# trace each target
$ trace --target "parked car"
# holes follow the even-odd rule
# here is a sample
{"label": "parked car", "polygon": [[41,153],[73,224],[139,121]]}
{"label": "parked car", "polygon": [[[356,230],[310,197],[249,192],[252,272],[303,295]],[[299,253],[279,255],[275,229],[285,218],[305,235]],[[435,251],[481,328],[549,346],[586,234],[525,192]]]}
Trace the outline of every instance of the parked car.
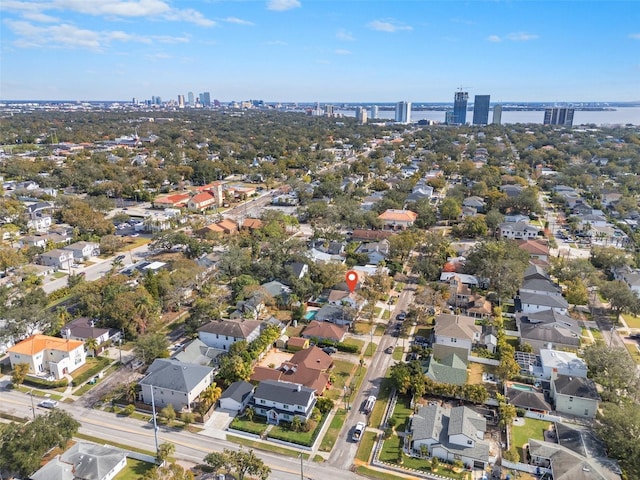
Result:
{"label": "parked car", "polygon": [[364,431],[366,426],[364,422],[358,422],[356,426],[352,435],[352,439],[354,442],[358,442],[361,438],[362,434]]}
{"label": "parked car", "polygon": [[57,407],[58,403],[57,401],[48,399],[46,400],[44,400],[37,405],[40,407],[50,409]]}
{"label": "parked car", "polygon": [[407,315],[408,314],[404,311],[402,311],[396,316],[397,320],[404,321],[406,319]]}
{"label": "parked car", "polygon": [[393,346],[390,346],[385,349],[385,353],[390,354],[392,354],[394,350]]}
{"label": "parked car", "polygon": [[334,347],[329,346],[323,348],[323,352],[324,352],[329,355],[333,355],[333,354],[337,353],[338,350]]}

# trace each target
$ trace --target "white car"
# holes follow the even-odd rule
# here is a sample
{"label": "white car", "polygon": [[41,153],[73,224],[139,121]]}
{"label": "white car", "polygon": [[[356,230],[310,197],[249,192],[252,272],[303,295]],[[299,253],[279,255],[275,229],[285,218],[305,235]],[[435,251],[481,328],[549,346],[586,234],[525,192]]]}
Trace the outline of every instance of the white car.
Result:
{"label": "white car", "polygon": [[54,400],[52,400],[46,399],[48,400],[44,400],[38,404],[38,406],[43,408],[52,409],[58,406],[58,402]]}

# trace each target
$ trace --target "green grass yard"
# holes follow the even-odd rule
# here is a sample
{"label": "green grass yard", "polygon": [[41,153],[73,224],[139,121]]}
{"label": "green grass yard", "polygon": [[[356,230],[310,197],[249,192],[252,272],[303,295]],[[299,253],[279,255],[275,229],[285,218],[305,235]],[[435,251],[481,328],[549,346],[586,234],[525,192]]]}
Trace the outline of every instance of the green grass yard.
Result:
{"label": "green grass yard", "polygon": [[324,396],[333,400],[339,399],[344,393],[344,386],[355,367],[353,363],[343,360],[334,360],[334,366],[331,373],[335,380],[330,390],[325,391]]}
{"label": "green grass yard", "polygon": [[631,355],[636,364],[640,364],[640,352],[636,343],[624,343],[625,346]]}
{"label": "green grass yard", "polygon": [[365,432],[361,440],[357,451],[356,458],[362,462],[369,463],[369,459],[374,448],[374,445],[377,435],[375,432]]}
{"label": "green grass yard", "polygon": [[630,314],[623,314],[622,316],[625,322],[629,328],[640,328],[640,317]]}
{"label": "green grass yard", "polygon": [[230,423],[230,428],[239,430],[245,432],[260,435],[267,429],[266,419],[262,417],[256,415],[251,422],[247,417],[237,417]]}
{"label": "green grass yard", "polygon": [[[365,341],[360,339],[348,338],[343,343],[347,345],[353,345],[358,347],[358,351],[357,354],[360,354],[365,344]],[[369,329],[367,333],[369,333],[371,329]]]}
{"label": "green grass yard", "polygon": [[137,460],[131,458],[127,458],[127,463],[126,467],[117,474],[114,478],[114,480],[137,480],[144,476],[146,473],[155,467],[154,463],[145,462]]}
{"label": "green grass yard", "polygon": [[332,449],[343,425],[346,417],[346,409],[338,409],[335,414],[319,446],[319,450],[325,452],[330,452]]}
{"label": "green grass yard", "polygon": [[524,421],[524,425],[520,426],[512,425],[511,430],[511,441],[518,449],[522,460],[524,457],[523,453],[523,446],[529,442],[529,439],[544,440],[544,431],[548,429],[552,424],[551,422],[529,418],[522,418]]}

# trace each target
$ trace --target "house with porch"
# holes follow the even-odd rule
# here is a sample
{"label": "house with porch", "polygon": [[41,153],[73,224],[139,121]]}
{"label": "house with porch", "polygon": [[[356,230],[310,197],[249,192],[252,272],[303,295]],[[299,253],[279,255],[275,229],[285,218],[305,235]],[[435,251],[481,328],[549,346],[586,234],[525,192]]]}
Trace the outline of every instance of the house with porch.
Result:
{"label": "house with porch", "polygon": [[310,418],[316,403],[317,399],[314,389],[306,387],[300,384],[270,380],[264,380],[258,384],[253,397],[253,402],[255,413],[266,418],[268,423],[279,424],[281,421],[292,422],[296,416],[305,422]]}
{"label": "house with porch", "polygon": [[209,347],[221,350],[228,350],[231,345],[244,339],[248,344],[260,336],[262,322],[254,320],[222,320],[220,321],[213,321],[203,326],[198,329],[198,335],[200,340]]}
{"label": "house with porch", "polygon": [[447,408],[436,404],[421,407],[411,418],[409,430],[411,435],[405,446],[412,455],[436,457],[450,463],[456,460],[460,460],[464,463],[466,468],[484,469],[489,462],[490,446],[488,441],[484,440],[484,435],[486,431],[486,419],[481,415],[466,407],[462,406]]}

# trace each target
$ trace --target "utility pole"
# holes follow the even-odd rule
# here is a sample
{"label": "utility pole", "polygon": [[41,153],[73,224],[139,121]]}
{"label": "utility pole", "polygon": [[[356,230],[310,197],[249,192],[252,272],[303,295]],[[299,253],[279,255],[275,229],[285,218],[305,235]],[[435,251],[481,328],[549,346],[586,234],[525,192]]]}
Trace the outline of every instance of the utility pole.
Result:
{"label": "utility pole", "polygon": [[153,389],[154,389],[153,385],[150,385],[151,390],[152,410],[153,426],[154,430],[154,434],[156,453],[156,457],[157,457],[159,453],[158,438],[158,430],[156,417],[156,413],[154,397]]}
{"label": "utility pole", "polygon": [[35,414],[35,410],[33,398],[33,389],[31,389],[29,393],[31,401],[31,407],[33,419],[35,420],[36,415]]}
{"label": "utility pole", "polygon": [[303,463],[304,458],[302,453],[301,451],[298,455],[300,459],[300,470],[301,480],[304,480]]}

